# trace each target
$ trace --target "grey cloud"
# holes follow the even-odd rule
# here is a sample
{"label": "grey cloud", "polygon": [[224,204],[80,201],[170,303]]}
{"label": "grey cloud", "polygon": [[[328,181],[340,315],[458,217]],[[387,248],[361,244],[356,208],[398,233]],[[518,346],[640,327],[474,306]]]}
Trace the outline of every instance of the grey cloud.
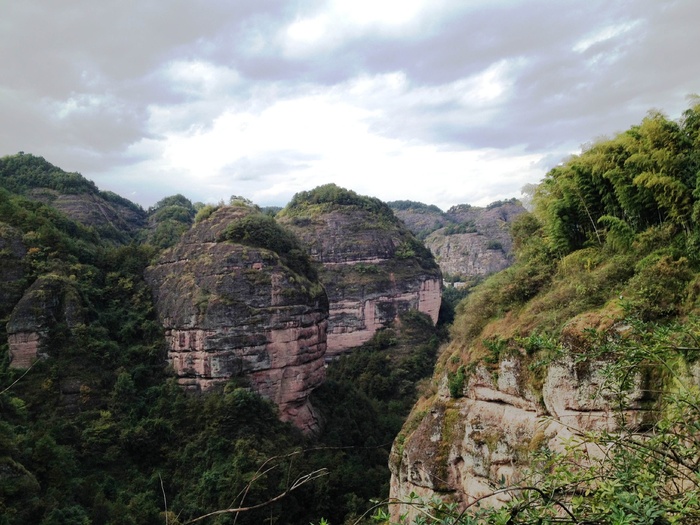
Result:
{"label": "grey cloud", "polygon": [[[411,30],[379,33],[374,27],[348,33],[346,40],[334,47],[320,47],[304,58],[285,58],[277,36],[296,17],[312,16],[324,6],[323,2],[252,0],[194,2],[190,0],[92,1],[86,0],[52,1],[29,0],[4,4],[0,28],[0,69],[5,73],[0,83],[0,118],[5,125],[0,131],[0,155],[22,150],[39,154],[62,167],[88,174],[139,160],[125,154],[132,145],[150,137],[149,110],[158,107],[169,113],[169,132],[182,132],[194,126],[206,130],[225,108],[251,109],[247,106],[303,95],[314,89],[332,88],[358,76],[402,72],[407,82],[406,92],[395,96],[376,94],[362,102],[378,113],[368,122],[372,130],[390,138],[427,142],[448,149],[521,147],[528,152],[541,152],[548,159],[594,137],[626,129],[654,106],[673,113],[685,108],[685,95],[699,91],[700,63],[695,57],[700,46],[700,4],[692,0],[615,2],[603,1],[569,2],[538,0],[507,2],[455,2],[450,11],[432,11]],[[475,107],[448,98],[438,102],[416,98],[415,90],[435,88],[475,75],[505,59],[514,63],[511,89],[504,98]],[[207,98],[184,93],[164,75],[169,62],[205,60],[239,73],[240,81]],[[304,166],[312,159],[299,158],[291,152],[280,152],[228,165],[221,175],[266,181]],[[575,44],[605,26],[637,22],[627,33],[593,44],[583,52],[574,51]],[[60,118],[53,109],[72,98],[80,100],[93,95],[103,101]],[[271,94],[257,97],[260,90],[269,89]]]}
{"label": "grey cloud", "polygon": [[308,167],[312,161],[317,159],[313,156],[300,154],[293,151],[272,151],[263,155],[253,156],[246,156],[233,163],[228,164],[220,170],[219,178],[222,179],[240,181],[250,181],[255,180],[263,182],[286,174],[287,173]]}

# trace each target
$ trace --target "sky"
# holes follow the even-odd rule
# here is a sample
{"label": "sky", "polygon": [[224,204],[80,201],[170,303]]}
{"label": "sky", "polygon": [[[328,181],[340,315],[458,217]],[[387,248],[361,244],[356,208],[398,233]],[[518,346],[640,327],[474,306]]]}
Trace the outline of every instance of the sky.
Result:
{"label": "sky", "polygon": [[485,205],[498,199],[519,198],[524,185],[538,183],[549,170],[588,142],[626,130],[655,109],[676,120],[691,104],[689,95],[700,93],[700,2],[693,0],[353,0],[0,0],[0,157],[21,151],[38,155],[65,170],[79,172],[100,186],[148,207],[164,197],[180,193],[195,201],[216,203],[238,194],[262,206],[283,206],[294,194],[329,182],[386,201],[409,199],[446,209],[457,204]]}

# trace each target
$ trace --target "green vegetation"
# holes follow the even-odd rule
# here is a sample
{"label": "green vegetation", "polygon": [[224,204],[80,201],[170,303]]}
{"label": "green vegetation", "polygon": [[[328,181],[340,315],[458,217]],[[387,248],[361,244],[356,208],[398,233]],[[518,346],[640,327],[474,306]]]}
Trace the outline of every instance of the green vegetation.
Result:
{"label": "green vegetation", "polygon": [[334,184],[327,184],[308,191],[303,191],[296,194],[284,209],[280,212],[281,216],[293,217],[306,215],[313,216],[328,211],[345,207],[360,209],[374,213],[379,218],[393,224],[398,222],[389,206],[377,198],[358,195],[353,191],[342,188]]}
{"label": "green vegetation", "polygon": [[149,229],[143,232],[143,241],[159,249],[163,249],[174,246],[195,221],[196,217],[202,218],[208,211],[206,205],[199,210],[202,215],[198,215],[197,210],[190,200],[179,194],[162,199],[148,210]]}
{"label": "green vegetation", "polygon": [[[615,433],[607,430],[577,433],[558,450],[551,450],[543,436],[535,438],[528,451],[529,470],[519,484],[513,486],[497,485],[491,495],[475,500],[464,508],[438,498],[426,501],[414,496],[406,503],[421,509],[421,517],[412,523],[491,525],[550,523],[604,525],[611,524],[696,524],[700,518],[700,438],[697,430],[700,417],[700,394],[692,374],[692,365],[697,359],[697,342],[700,335],[700,323],[694,316],[684,322],[655,325],[628,318],[630,330],[623,336],[610,331],[589,331],[587,337],[595,351],[582,357],[585,361],[603,358],[609,363],[603,371],[606,382],[599,387],[623,406],[635,392],[635,384],[640,377],[653,382],[652,388],[662,387],[666,393],[648,401],[645,421],[626,421],[624,410],[619,412],[623,429]],[[498,494],[511,496],[511,501],[498,508],[489,507],[490,498]],[[385,510],[379,509],[374,516],[376,523],[389,524],[391,519]],[[408,523],[404,518],[398,523]]]}
{"label": "green vegetation", "polygon": [[68,173],[47,162],[44,158],[20,152],[19,154],[0,158],[0,186],[15,193],[23,194],[34,188],[48,188],[63,193],[69,194],[92,193],[96,194],[100,192],[93,182],[86,179],[77,173]]}
{"label": "green vegetation", "polygon": [[470,233],[476,233],[477,229],[474,221],[468,221],[458,224],[451,224],[445,227],[443,231],[443,235],[452,235]]}
{"label": "green vegetation", "polygon": [[[165,338],[142,273],[159,249],[173,245],[195,220],[204,221],[216,208],[193,204],[181,194],[166,198],[147,211],[149,224],[141,232],[140,243],[116,246],[95,229],[78,223],[47,204],[25,197],[36,188],[93,192],[96,188],[76,174],[66,174],[39,158],[28,155],[3,159],[0,193],[0,234],[4,242],[0,262],[17,266],[16,279],[2,289],[9,302],[0,307],[0,524],[184,524],[213,511],[268,504],[247,512],[214,514],[202,523],[308,523],[328,516],[338,523],[367,511],[371,498],[387,495],[389,448],[416,396],[416,379],[430,374],[438,345],[432,327],[421,315],[405,315],[400,326],[380,333],[361,352],[361,357],[329,364],[329,381],[315,397],[325,429],[319,436],[306,437],[278,419],[275,407],[251,391],[241,378],[205,395],[190,395],[178,386],[165,368]],[[296,239],[266,214],[254,212],[225,231],[224,239],[273,250],[300,274],[312,278],[314,271]],[[48,359],[37,360],[28,370],[11,369],[8,362],[7,321],[23,292],[27,307],[46,323]],[[136,211],[128,202],[113,194],[100,193],[105,200]],[[357,273],[372,276],[380,270],[373,264],[357,266]],[[10,248],[19,242],[18,256]]]}
{"label": "green vegetation", "polygon": [[350,354],[339,358],[330,364],[326,381],[312,396],[313,403],[320,408],[327,420],[321,442],[330,448],[317,458],[318,466],[341,465],[328,474],[328,489],[337,501],[344,500],[348,502],[343,508],[330,508],[322,515],[332,523],[353,523],[372,506],[371,499],[388,497],[390,471],[388,467],[389,450],[412,406],[418,398],[420,382],[431,374],[439,344],[437,334],[428,317],[415,311],[410,311],[401,315],[399,326],[377,332],[372,340]]}
{"label": "green vegetation", "polygon": [[518,200],[516,198],[512,198],[510,199],[502,200],[498,200],[493,202],[489,204],[485,207],[487,210],[503,206],[509,204],[517,204]]}
{"label": "green vegetation", "polygon": [[[695,524],[700,518],[700,442],[698,438],[700,395],[694,370],[697,365],[700,336],[700,251],[700,106],[694,106],[675,122],[654,111],[639,125],[611,139],[600,140],[550,172],[534,194],[534,213],[520,216],[511,229],[518,262],[479,285],[457,306],[450,348],[440,359],[452,398],[461,396],[463,376],[479,364],[492,371],[504,357],[517,357],[524,371],[523,378],[532,393],[541,393],[546,369],[554,361],[570,358],[581,373],[595,365],[605,381],[596,390],[618,408],[619,431],[574,432],[574,438],[559,449],[551,449],[541,435],[528,444],[528,475],[514,487],[494,482],[494,494],[506,493],[513,499],[500,509],[490,508],[486,498],[460,510],[448,500],[421,501],[418,497],[407,503],[423,509],[418,523],[510,524],[557,523],[618,524]],[[633,397],[642,409],[637,419],[624,410]],[[379,523],[389,523],[388,515],[382,510],[375,517]]]}
{"label": "green vegetation", "polygon": [[283,227],[270,215],[254,212],[228,225],[222,235],[221,239],[254,247],[268,249],[278,254],[286,266],[299,274],[313,281],[317,280],[317,273],[315,268],[312,264],[309,257],[293,233]]}
{"label": "green vegetation", "polygon": [[429,205],[419,202],[408,200],[399,200],[395,201],[391,201],[386,203],[390,208],[398,210],[410,210],[418,212],[427,212],[443,214],[441,209],[435,205]]}

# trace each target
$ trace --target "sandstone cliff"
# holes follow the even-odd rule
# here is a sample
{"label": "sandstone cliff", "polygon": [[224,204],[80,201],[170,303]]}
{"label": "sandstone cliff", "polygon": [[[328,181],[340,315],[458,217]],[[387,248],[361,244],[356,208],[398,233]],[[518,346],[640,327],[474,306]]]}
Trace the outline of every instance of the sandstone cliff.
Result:
{"label": "sandstone cliff", "polygon": [[[360,196],[331,184],[296,196],[290,204],[278,217],[280,222],[290,229],[303,241],[313,260],[319,264],[319,279],[326,288],[330,305],[328,336],[328,354],[334,355],[360,345],[369,340],[377,330],[387,327],[398,318],[400,312],[413,309],[428,314],[435,324],[438,316],[441,299],[441,274],[430,253],[395,217],[389,208],[379,200]],[[330,197],[323,192],[333,193]]]}
{"label": "sandstone cliff", "polygon": [[[308,432],[317,427],[316,415],[308,400],[309,393],[323,381],[328,307],[326,295],[322,287],[309,275],[292,270],[277,252],[268,248],[224,240],[237,225],[259,224],[276,234],[281,234],[262,215],[250,207],[223,207],[188,231],[177,245],[163,253],[157,262],[146,271],[146,278],[152,288],[157,312],[166,330],[169,361],[182,386],[205,390],[239,376],[247,377],[253,389],[277,404],[282,417]],[[244,238],[243,242],[264,240],[264,230],[254,230],[256,239]]]}
{"label": "sandstone cliff", "polygon": [[48,274],[40,277],[27,289],[12,311],[6,327],[10,354],[10,368],[28,368],[36,359],[48,356],[51,350],[47,345],[50,335],[56,336],[56,331],[65,330],[69,331],[84,322],[83,308],[78,291],[70,280],[54,274]]}
{"label": "sandstone cliff", "polygon": [[[607,360],[593,359],[583,362],[575,356],[587,350],[571,342],[584,340],[589,329],[603,329],[613,336],[626,331],[629,327],[599,316],[584,315],[572,322],[561,338],[568,342],[561,353],[556,352],[547,366],[522,346],[513,345],[486,359],[475,360],[468,370],[461,369],[462,380],[455,384],[455,374],[442,369],[438,375],[439,385],[433,398],[419,401],[393,448],[391,460],[391,497],[404,501],[413,493],[427,500],[436,495],[455,502],[462,507],[492,493],[499,487],[520,485],[531,471],[534,454],[543,447],[553,451],[562,451],[566,443],[586,432],[619,430],[621,421],[632,427],[641,424],[648,415],[649,402],[640,376],[634,376],[633,385],[625,399],[624,411],[620,411],[620,400],[610,388],[610,377],[606,375]],[[504,493],[489,497],[483,504],[496,506],[509,500],[511,494]],[[593,456],[602,454],[600,449],[583,444],[586,454]],[[409,506],[397,506],[393,513],[412,512]]]}
{"label": "sandstone cliff", "polygon": [[513,264],[512,241],[509,231],[510,223],[526,210],[516,200],[496,202],[486,207],[478,207],[467,205],[454,206],[446,212],[442,212],[436,207],[401,201],[394,203],[394,212],[415,233],[425,238],[425,243],[435,257],[443,274],[449,279],[469,280],[493,274]]}

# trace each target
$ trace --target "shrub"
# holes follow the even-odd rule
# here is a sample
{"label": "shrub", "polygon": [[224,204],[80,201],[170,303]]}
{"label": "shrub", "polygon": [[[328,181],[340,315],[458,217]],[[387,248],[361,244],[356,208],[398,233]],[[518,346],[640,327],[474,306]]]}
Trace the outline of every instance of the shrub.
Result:
{"label": "shrub", "polygon": [[306,277],[311,280],[317,280],[317,272],[305,251],[293,233],[279,225],[273,217],[260,213],[252,213],[230,224],[223,233],[221,239],[254,247],[267,249],[276,253],[289,268],[297,273]]}

